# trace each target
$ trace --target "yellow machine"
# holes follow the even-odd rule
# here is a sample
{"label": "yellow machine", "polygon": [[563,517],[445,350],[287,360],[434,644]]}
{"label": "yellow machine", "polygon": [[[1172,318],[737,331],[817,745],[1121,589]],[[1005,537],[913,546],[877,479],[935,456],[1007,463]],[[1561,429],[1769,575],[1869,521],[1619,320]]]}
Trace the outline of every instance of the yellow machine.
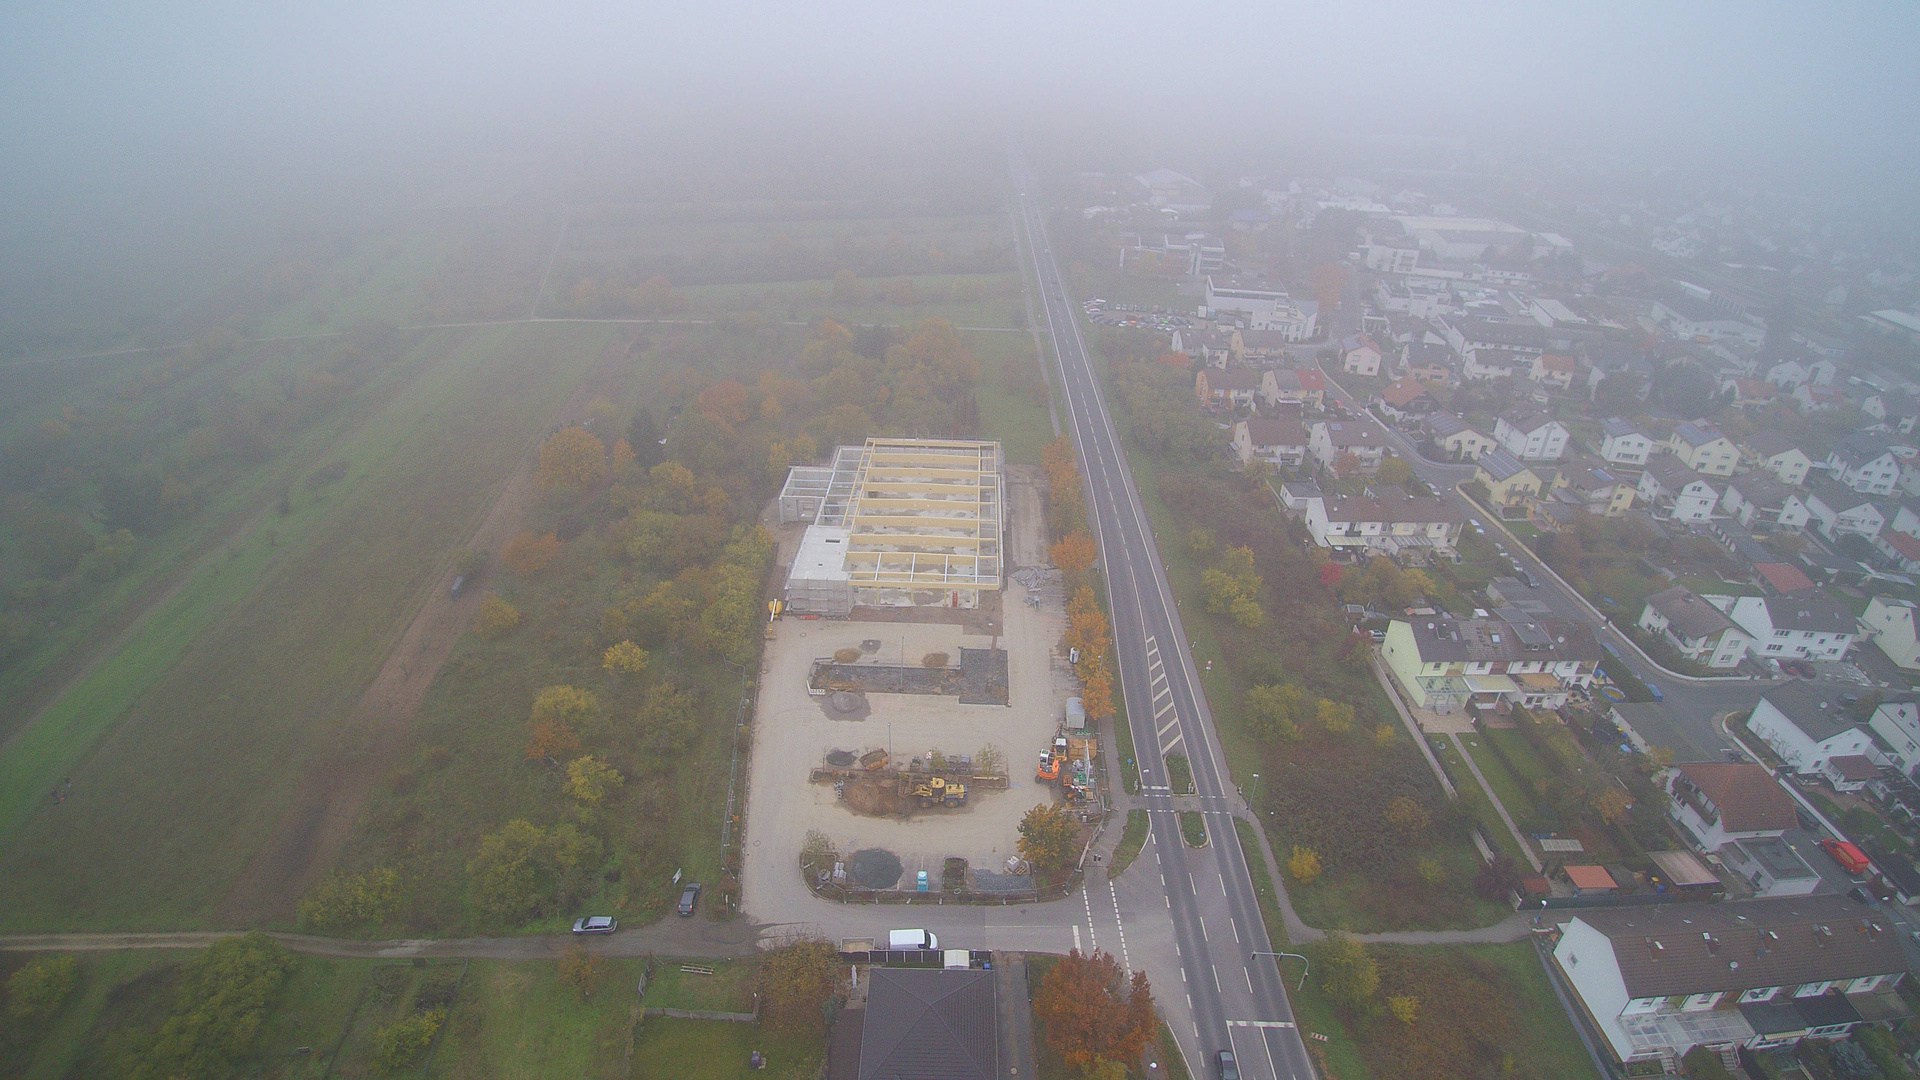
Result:
{"label": "yellow machine", "polygon": [[935,776],[914,786],[910,792],[911,796],[918,799],[922,807],[931,807],[937,802],[947,805],[959,805],[965,803],[967,796],[966,786],[962,783]]}

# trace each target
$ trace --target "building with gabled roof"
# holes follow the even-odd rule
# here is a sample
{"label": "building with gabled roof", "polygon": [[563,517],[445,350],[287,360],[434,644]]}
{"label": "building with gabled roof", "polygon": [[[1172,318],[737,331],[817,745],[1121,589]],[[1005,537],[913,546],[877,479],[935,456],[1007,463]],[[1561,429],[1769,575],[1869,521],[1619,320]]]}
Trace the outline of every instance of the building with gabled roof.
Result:
{"label": "building with gabled roof", "polygon": [[1616,1061],[1626,1063],[1672,1061],[1698,1045],[1715,1050],[1786,1045],[1805,1037],[1835,1038],[1870,1020],[1900,1020],[1911,1013],[1892,991],[1907,970],[1898,924],[1837,894],[1724,902],[1582,909],[1565,921],[1552,951],[1554,962]]}
{"label": "building with gabled roof", "polygon": [[1860,619],[1877,647],[1900,668],[1920,672],[1920,626],[1916,625],[1915,606],[1911,601],[1881,597],[1873,597]]}
{"label": "building with gabled roof", "polygon": [[1443,412],[1431,412],[1426,415],[1423,422],[1433,443],[1445,456],[1455,461],[1477,461],[1482,454],[1498,445],[1493,438],[1467,425],[1456,416]]}
{"label": "building with gabled roof", "polygon": [[[864,1008],[844,1010],[836,1020],[827,1075],[832,1080],[999,1080],[1003,1075],[998,1027],[998,1003],[993,971],[972,969],[896,968],[877,966],[867,968],[869,985]],[[853,1031],[842,1034],[842,1025],[852,1025]]]}
{"label": "building with gabled roof", "polygon": [[1500,445],[1522,461],[1555,461],[1564,456],[1569,440],[1569,429],[1547,413],[1516,406],[1504,411],[1497,417],[1493,435]]}
{"label": "building with gabled roof", "polygon": [[1650,438],[1639,431],[1630,422],[1614,416],[1603,421],[1600,455],[1610,463],[1643,466],[1647,463],[1653,444]]}
{"label": "building with gabled roof", "polygon": [[1704,852],[1717,852],[1730,841],[1780,835],[1798,824],[1793,800],[1764,766],[1751,762],[1708,761],[1676,764],[1660,778],[1671,799],[1669,812]]}
{"label": "building with gabled roof", "polygon": [[1752,641],[1724,612],[1683,586],[1676,585],[1648,596],[1637,624],[1641,629],[1657,634],[1684,657],[1712,668],[1735,668],[1747,653]]}
{"label": "building with gabled roof", "polygon": [[1505,516],[1511,510],[1524,507],[1540,495],[1542,484],[1539,475],[1525,465],[1504,447],[1497,446],[1482,453],[1476,461],[1475,480],[1488,487],[1493,509]]}
{"label": "building with gabled roof", "polygon": [[1308,452],[1309,433],[1306,427],[1295,412],[1290,415],[1257,415],[1238,421],[1234,426],[1233,449],[1243,465],[1257,459],[1286,468],[1298,468]]}
{"label": "building with gabled roof", "polygon": [[1782,483],[1795,486],[1803,484],[1813,463],[1813,458],[1791,437],[1774,430],[1768,429],[1754,433],[1748,440],[1744,448],[1745,456],[1760,468],[1770,473]]}
{"label": "building with gabled roof", "polygon": [[1434,556],[1453,558],[1465,517],[1450,500],[1437,497],[1415,497],[1391,489],[1368,496],[1326,496],[1308,503],[1304,520],[1315,542],[1322,547],[1354,555],[1382,555],[1411,562],[1426,563]]}
{"label": "building with gabled roof", "polygon": [[1768,472],[1757,470],[1738,475],[1727,481],[1719,509],[1733,516],[1743,528],[1752,529],[1757,522],[1765,526],[1796,530],[1810,522],[1810,513],[1799,493],[1779,482]]}
{"label": "building with gabled roof", "polygon": [[1667,441],[1667,448],[1689,468],[1705,476],[1731,476],[1740,456],[1735,444],[1714,425],[1703,419],[1679,423]]}
{"label": "building with gabled roof", "polygon": [[1814,682],[1795,680],[1769,688],[1747,719],[1748,730],[1764,741],[1786,767],[1802,775],[1815,775],[1833,756],[1868,753],[1873,744],[1865,727],[1853,716],[1837,691],[1831,691]]}

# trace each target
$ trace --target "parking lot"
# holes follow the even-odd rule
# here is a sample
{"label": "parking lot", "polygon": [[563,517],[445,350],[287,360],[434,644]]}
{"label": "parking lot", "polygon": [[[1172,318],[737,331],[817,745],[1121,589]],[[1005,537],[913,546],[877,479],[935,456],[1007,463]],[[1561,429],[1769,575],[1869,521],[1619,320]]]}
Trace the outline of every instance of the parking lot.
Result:
{"label": "parking lot", "polygon": [[[773,888],[783,893],[799,884],[798,855],[810,831],[819,830],[842,853],[878,847],[900,857],[902,886],[911,888],[916,870],[926,870],[937,888],[943,859],[960,856],[979,869],[998,871],[1016,851],[1017,825],[1028,809],[1052,794],[1033,780],[1034,763],[1051,738],[1073,687],[1070,667],[1054,653],[1066,623],[1056,587],[1038,610],[1026,604],[1027,589],[1009,580],[997,634],[976,634],[954,623],[784,619],[765,650],[749,784],[744,901],[751,914],[756,893]],[[913,810],[907,817],[858,814],[836,795],[833,783],[809,781],[829,750],[890,749],[894,763],[940,753],[976,755],[987,745],[998,751],[1010,779],[1007,791],[975,786],[964,808]],[[827,696],[808,693],[808,676],[815,660],[856,649],[861,664],[918,666],[930,652],[957,658],[962,648],[1004,648],[1008,665],[1008,705],[964,705],[950,696],[867,692],[863,708],[836,708]]]}

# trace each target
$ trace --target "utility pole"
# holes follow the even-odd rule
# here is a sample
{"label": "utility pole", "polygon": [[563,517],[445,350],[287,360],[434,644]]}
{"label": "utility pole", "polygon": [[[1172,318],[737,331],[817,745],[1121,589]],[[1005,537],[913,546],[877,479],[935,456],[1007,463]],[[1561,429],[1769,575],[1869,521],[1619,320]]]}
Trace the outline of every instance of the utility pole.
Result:
{"label": "utility pole", "polygon": [[1268,956],[1276,958],[1276,967],[1278,968],[1277,959],[1281,957],[1289,957],[1301,959],[1305,966],[1299,983],[1296,992],[1304,988],[1304,982],[1310,969],[1310,960],[1303,955],[1287,952],[1275,952],[1255,951],[1250,954],[1250,959],[1255,956]]}

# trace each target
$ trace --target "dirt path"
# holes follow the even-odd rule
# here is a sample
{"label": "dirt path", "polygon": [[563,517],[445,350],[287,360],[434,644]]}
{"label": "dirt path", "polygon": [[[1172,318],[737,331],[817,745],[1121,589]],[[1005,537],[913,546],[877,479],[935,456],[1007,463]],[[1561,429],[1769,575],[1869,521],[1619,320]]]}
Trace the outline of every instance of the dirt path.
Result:
{"label": "dirt path", "polygon": [[[418,610],[347,717],[342,746],[310,770],[271,839],[251,859],[215,915],[224,924],[250,926],[291,917],[298,898],[332,865],[376,786],[404,751],[408,725],[477,609],[484,589],[468,588],[456,599],[447,594],[448,573],[435,575]],[[469,535],[464,548],[495,552],[517,531],[538,494],[531,448]],[[625,356],[628,342],[617,337],[581,381],[556,422],[580,416],[610,368]]]}
{"label": "dirt path", "polygon": [[[745,956],[754,953],[764,928],[744,920],[714,922],[701,918],[672,920],[601,937],[559,935],[476,938],[364,940],[269,932],[269,936],[297,952],[327,956],[361,958],[436,957],[536,960],[557,958],[569,944],[583,943],[595,954],[616,957],[659,955],[679,957]],[[19,935],[0,937],[0,951],[104,951],[140,949],[198,949],[243,931],[189,932]]]}

